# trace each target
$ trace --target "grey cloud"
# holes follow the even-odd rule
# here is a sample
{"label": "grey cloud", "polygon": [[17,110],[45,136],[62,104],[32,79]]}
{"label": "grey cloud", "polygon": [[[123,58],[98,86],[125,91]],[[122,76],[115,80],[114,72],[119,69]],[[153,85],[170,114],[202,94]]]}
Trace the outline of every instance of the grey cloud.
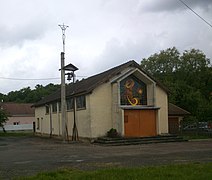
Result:
{"label": "grey cloud", "polygon": [[39,39],[45,34],[45,30],[44,27],[38,24],[34,24],[34,26],[31,22],[30,24],[17,26],[18,27],[12,27],[0,26],[1,31],[0,36],[0,46],[5,47],[12,46],[16,46],[16,45],[20,46],[27,40],[34,40]]}
{"label": "grey cloud", "polygon": [[[60,51],[62,46],[61,31],[57,24],[64,23],[69,25],[66,35],[66,63],[72,63],[81,69],[76,74],[80,76],[89,76],[92,74],[98,73],[134,58],[139,64],[141,60],[160,50],[175,46],[182,51],[191,47],[201,49],[210,57],[212,57],[211,50],[212,46],[211,41],[211,29],[203,25],[201,21],[192,16],[184,16],[184,11],[188,11],[184,5],[177,0],[115,0],[93,0],[89,2],[85,0],[73,1],[63,0],[59,2],[36,0],[31,1],[19,0],[16,1],[8,0],[1,3],[0,10],[0,58],[5,60],[0,62],[1,72],[5,77],[25,77],[29,76],[33,78],[51,77],[60,76],[58,69],[59,69]],[[207,20],[211,12],[206,10],[212,8],[212,0],[183,0],[190,6],[202,14]],[[2,85],[0,91],[7,92],[11,90],[21,88],[30,85],[32,88],[37,82],[24,82],[19,83],[0,80]],[[9,46],[22,46],[13,48]],[[19,50],[21,54],[19,58]],[[40,82],[42,84],[48,82]]]}
{"label": "grey cloud", "polygon": [[[156,0],[151,0],[145,3],[141,3],[140,5],[140,9],[141,11],[154,12],[162,12],[177,11],[181,10],[186,9],[185,5],[184,5],[178,0],[160,0],[154,1]],[[208,11],[212,8],[212,1],[210,0],[183,0],[189,7],[193,8],[197,8],[197,7],[205,10]]]}
{"label": "grey cloud", "polygon": [[160,48],[159,44],[155,42],[154,37],[150,37],[147,35],[146,37],[142,38],[138,38],[137,40],[129,39],[126,41],[122,41],[116,38],[113,38],[108,41],[102,54],[95,59],[95,68],[94,68],[96,72],[100,72],[113,67],[119,64],[126,62],[130,60],[134,60],[138,62],[139,63],[143,58],[148,56],[153,52],[159,50]]}

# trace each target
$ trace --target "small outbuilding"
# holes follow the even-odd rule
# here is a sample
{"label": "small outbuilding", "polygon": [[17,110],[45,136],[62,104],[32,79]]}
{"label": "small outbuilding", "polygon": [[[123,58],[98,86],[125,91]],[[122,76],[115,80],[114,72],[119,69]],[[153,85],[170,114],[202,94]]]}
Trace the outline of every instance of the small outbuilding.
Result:
{"label": "small outbuilding", "polygon": [[[4,110],[8,115],[8,120],[5,124],[4,127],[6,131],[22,131],[27,130],[32,131],[33,129],[33,124],[35,117],[35,109],[32,107],[30,107],[34,104],[26,103],[21,103],[7,102],[4,102],[0,103],[0,108]],[[0,129],[0,130],[4,130],[2,129]]]}
{"label": "small outbuilding", "polygon": [[[91,139],[106,135],[107,132],[112,128],[116,129],[123,137],[146,137],[167,134],[169,133],[168,118],[168,90],[161,83],[141,69],[140,65],[133,60],[112,68],[108,70],[77,82],[74,84],[72,83],[66,86],[67,119],[68,123],[67,128],[69,136],[72,136],[74,99],[76,99],[76,123],[79,137]],[[62,135],[61,109],[60,99],[61,95],[60,88],[58,91],[44,98],[35,104],[36,133],[38,134],[60,136]]]}
{"label": "small outbuilding", "polygon": [[169,133],[172,134],[179,134],[180,130],[180,126],[181,122],[185,116],[191,115],[189,114],[191,113],[171,103],[169,103],[168,110],[168,117]]}

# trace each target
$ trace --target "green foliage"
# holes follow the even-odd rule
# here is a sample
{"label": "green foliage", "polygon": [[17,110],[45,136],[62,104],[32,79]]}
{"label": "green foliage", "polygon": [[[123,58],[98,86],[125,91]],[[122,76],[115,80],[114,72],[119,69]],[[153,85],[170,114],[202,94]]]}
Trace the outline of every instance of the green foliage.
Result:
{"label": "green foliage", "polygon": [[0,127],[2,127],[5,133],[4,124],[4,122],[5,124],[8,119],[8,116],[6,112],[2,109],[0,107]]}
{"label": "green foliage", "polygon": [[107,137],[114,138],[119,137],[119,135],[116,129],[112,128],[107,132]]}
{"label": "green foliage", "polygon": [[43,97],[48,95],[54,92],[60,87],[59,85],[55,85],[51,83],[45,86],[39,85],[37,85],[35,86],[35,90],[34,88],[32,91],[30,87],[23,88],[17,91],[12,91],[10,92],[6,95],[0,94],[1,101],[2,100],[4,100],[4,102],[9,102],[26,103],[34,103],[42,99]]}
{"label": "green foliage", "polygon": [[144,58],[141,62],[141,67],[160,81],[169,88],[171,92],[169,97],[169,101],[191,112],[193,116],[189,119],[200,121],[212,121],[212,77],[212,69],[210,61],[202,51],[194,49],[186,50],[181,54],[179,52],[174,46],[173,48],[169,48],[153,55],[146,59]]}
{"label": "green foliage", "polygon": [[209,133],[203,133],[189,132],[185,133],[185,131],[181,136],[184,138],[182,139],[188,140],[192,140],[199,139],[197,140],[204,139],[211,139],[212,137],[212,135]]}
{"label": "green foliage", "polygon": [[156,75],[156,76],[159,75],[166,73],[167,74],[171,73],[179,69],[180,64],[179,63],[179,56],[180,54],[178,50],[174,47],[173,48],[169,48],[166,50],[161,50],[159,54],[155,53],[155,54],[146,59],[144,58],[141,63],[141,67],[146,70],[150,73]]}
{"label": "green foliage", "polygon": [[80,179],[78,180],[85,179],[99,179],[108,180],[106,179],[113,180],[119,180],[140,179],[151,179],[155,180],[162,179],[180,179],[184,180],[197,179],[212,179],[212,173],[211,169],[212,167],[212,163],[208,163],[202,164],[198,163],[192,164],[193,163],[189,164],[184,164],[160,166],[156,166],[136,168],[115,168],[105,169],[93,171],[84,171],[68,169],[63,169],[53,172],[48,172],[40,173],[37,175],[32,177],[28,177],[18,178],[19,179],[29,179],[33,180],[34,179],[38,180],[43,179],[55,179],[53,180],[62,179]]}
{"label": "green foliage", "polygon": [[1,93],[0,94],[0,101],[2,101],[3,100],[5,95]]}

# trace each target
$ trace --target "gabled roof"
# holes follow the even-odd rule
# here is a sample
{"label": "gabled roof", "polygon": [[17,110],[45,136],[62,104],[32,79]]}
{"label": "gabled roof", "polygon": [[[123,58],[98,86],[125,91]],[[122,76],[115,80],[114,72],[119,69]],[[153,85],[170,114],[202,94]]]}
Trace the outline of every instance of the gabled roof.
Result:
{"label": "gabled roof", "polygon": [[[73,85],[72,83],[66,86],[66,95],[67,97],[80,95],[83,94],[88,94],[92,92],[95,88],[102,84],[107,82],[113,77],[120,74],[121,72],[127,68],[134,67],[139,69],[147,75],[152,79],[163,89],[167,92],[168,92],[168,89],[164,87],[161,83],[157,81],[147,73],[143,70],[141,69],[140,65],[133,60],[132,60],[125,63],[115,67],[103,72],[85,79],[81,79],[83,80],[77,82]],[[35,104],[34,105],[35,107],[39,106],[52,102],[59,100],[61,95],[60,89],[59,88],[56,92],[48,96],[43,98],[42,100]]]}
{"label": "gabled roof", "polygon": [[35,112],[34,108],[30,107],[34,104],[24,103],[16,103],[10,102],[6,102],[4,103],[0,103],[0,108],[3,108],[9,115],[10,116],[34,116]]}
{"label": "gabled roof", "polygon": [[183,116],[188,115],[191,113],[187,111],[171,103],[169,103],[168,108],[168,115],[171,116]]}

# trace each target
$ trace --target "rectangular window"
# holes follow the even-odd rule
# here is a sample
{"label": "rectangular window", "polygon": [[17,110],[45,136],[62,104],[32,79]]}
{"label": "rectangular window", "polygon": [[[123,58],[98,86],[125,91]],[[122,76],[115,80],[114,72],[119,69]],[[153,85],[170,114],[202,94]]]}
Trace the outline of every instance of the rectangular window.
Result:
{"label": "rectangular window", "polygon": [[59,110],[60,113],[61,111],[61,102],[58,102]]}
{"label": "rectangular window", "polygon": [[46,114],[49,114],[49,108],[50,110],[49,105],[44,106],[46,107]]}
{"label": "rectangular window", "polygon": [[37,119],[37,130],[41,129],[40,128],[40,121],[38,117]]}
{"label": "rectangular window", "polygon": [[74,103],[73,98],[68,98],[70,99],[67,99],[66,103],[67,101],[67,110],[73,110],[74,108]]}
{"label": "rectangular window", "polygon": [[57,112],[57,103],[53,103],[52,106],[52,112],[55,113]]}
{"label": "rectangular window", "polygon": [[77,109],[85,109],[86,107],[86,99],[85,95],[83,95],[76,98],[76,105]]}

